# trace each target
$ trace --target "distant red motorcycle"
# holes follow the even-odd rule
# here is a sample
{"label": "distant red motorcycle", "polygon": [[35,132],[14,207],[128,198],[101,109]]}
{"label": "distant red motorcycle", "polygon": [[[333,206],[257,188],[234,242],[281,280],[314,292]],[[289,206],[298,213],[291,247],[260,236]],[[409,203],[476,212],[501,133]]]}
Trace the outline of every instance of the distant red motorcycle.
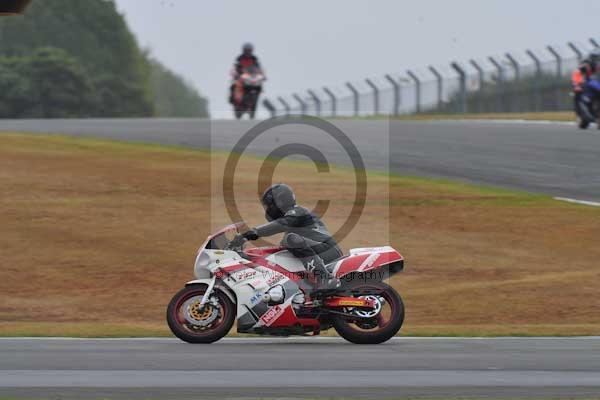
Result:
{"label": "distant red motorcycle", "polygon": [[263,83],[267,79],[261,69],[255,66],[251,66],[244,69],[237,79],[234,82],[232,101],[234,109],[234,114],[236,119],[241,119],[244,114],[247,113],[251,119],[254,119],[259,97],[262,90]]}
{"label": "distant red motorcycle", "polygon": [[227,334],[237,319],[237,332],[279,336],[317,334],[332,327],[346,340],[360,344],[384,343],[398,332],[404,321],[404,306],[399,293],[382,281],[403,269],[403,257],[390,246],[351,249],[349,254],[327,265],[328,270],[342,281],[341,287],[324,292],[314,291],[314,277],[306,271],[301,261],[286,250],[278,247],[252,248],[244,250],[245,239],[239,233],[240,224],[233,224],[208,237],[198,252],[194,270],[197,279],[190,282],[172,298],[167,311],[167,321],[172,332],[181,340],[191,343],[210,343],[218,340]]}

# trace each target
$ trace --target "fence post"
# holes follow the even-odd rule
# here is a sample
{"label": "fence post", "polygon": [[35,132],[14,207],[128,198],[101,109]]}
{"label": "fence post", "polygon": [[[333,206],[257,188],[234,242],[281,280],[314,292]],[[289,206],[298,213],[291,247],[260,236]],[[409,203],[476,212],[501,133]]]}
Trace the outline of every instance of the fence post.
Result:
{"label": "fence post", "polygon": [[507,59],[513,68],[515,74],[515,78],[514,80],[516,84],[511,92],[512,92],[511,99],[512,97],[512,101],[509,107],[509,111],[519,111],[521,103],[520,100],[520,96],[518,83],[520,80],[521,75],[520,66],[517,60],[510,53],[506,53],[505,55]]}
{"label": "fence post", "polygon": [[466,74],[463,68],[456,62],[452,62],[451,67],[458,73],[460,81],[460,94],[459,113],[463,113],[463,114],[467,112],[467,101]]}
{"label": "fence post", "polygon": [[536,56],[534,52],[528,49],[526,52],[528,56],[532,59],[535,65],[536,72],[535,73],[535,79],[533,80],[535,87],[535,111],[541,111],[542,107],[541,87],[542,71],[541,63],[540,59]]}
{"label": "fence post", "polygon": [[472,60],[471,58],[470,63],[477,72],[478,73],[479,89],[480,90],[482,90],[485,83],[484,78],[484,71],[482,67],[473,59]]}
{"label": "fence post", "polygon": [[555,57],[556,61],[556,75],[558,78],[562,77],[562,58],[558,52],[551,46],[547,46],[547,50]]}
{"label": "fence post", "polygon": [[590,38],[589,40],[591,44],[595,47],[600,47],[600,45],[594,38]]}
{"label": "fence post", "polygon": [[386,73],[385,77],[392,86],[393,88],[394,93],[393,100],[393,113],[394,117],[399,115],[400,97],[400,86],[396,80],[390,75]]}
{"label": "fence post", "polygon": [[443,105],[443,78],[442,76],[434,66],[430,66],[428,67],[431,73],[435,76],[437,83],[437,104],[438,112],[441,112]]}
{"label": "fence post", "polygon": [[501,64],[497,60],[490,56],[488,59],[495,67],[497,71],[498,75],[496,81],[497,108],[496,112],[504,112],[504,85],[505,81],[504,74],[504,70]]}
{"label": "fence post", "polygon": [[359,115],[360,107],[359,93],[357,89],[349,82],[347,82],[346,85],[348,89],[352,92],[354,100],[354,116],[358,116]]}
{"label": "fence post", "polygon": [[366,79],[365,81],[370,87],[373,91],[374,99],[374,115],[378,115],[379,113],[379,89],[371,79]]}
{"label": "fence post", "polygon": [[298,94],[294,93],[293,96],[296,101],[300,104],[301,109],[301,113],[302,115],[306,115],[307,111],[307,105],[306,103]]}
{"label": "fence post", "polygon": [[484,112],[484,104],[483,100],[485,99],[485,93],[483,92],[485,83],[485,76],[483,68],[473,59],[471,58],[470,63],[477,72],[478,74],[478,79],[479,87],[478,89],[480,93],[480,99],[477,103],[477,112],[481,113]]}
{"label": "fence post", "polygon": [[421,112],[421,82],[417,75],[415,74],[410,70],[408,70],[407,73],[410,78],[415,82],[415,92],[416,112],[417,114]]}
{"label": "fence post", "polygon": [[273,104],[269,99],[265,98],[262,103],[263,103],[264,107],[268,110],[271,116],[271,117],[275,117],[277,112],[276,108]]}
{"label": "fence post", "polygon": [[547,46],[547,50],[555,57],[556,61],[556,76],[557,80],[555,84],[556,88],[556,92],[555,97],[556,105],[555,109],[557,112],[560,108],[562,93],[559,82],[562,76],[562,58],[558,52],[551,46]]}
{"label": "fence post", "polygon": [[572,51],[576,54],[577,60],[580,61],[583,59],[583,54],[579,48],[572,42],[568,42],[568,45]]}
{"label": "fence post", "polygon": [[327,87],[323,87],[324,92],[330,97],[331,103],[331,115],[332,117],[336,117],[337,109],[337,99],[334,93]]}
{"label": "fence post", "polygon": [[520,80],[520,66],[518,62],[510,53],[506,53],[506,57],[510,63],[514,70],[515,74],[515,80],[518,81]]}
{"label": "fence post", "polygon": [[289,104],[284,98],[280,96],[280,97],[277,98],[284,108],[286,113],[286,114],[284,115],[289,116],[291,112],[291,108]]}
{"label": "fence post", "polygon": [[307,91],[315,103],[315,106],[316,116],[321,116],[321,101],[317,95],[313,90],[309,90]]}

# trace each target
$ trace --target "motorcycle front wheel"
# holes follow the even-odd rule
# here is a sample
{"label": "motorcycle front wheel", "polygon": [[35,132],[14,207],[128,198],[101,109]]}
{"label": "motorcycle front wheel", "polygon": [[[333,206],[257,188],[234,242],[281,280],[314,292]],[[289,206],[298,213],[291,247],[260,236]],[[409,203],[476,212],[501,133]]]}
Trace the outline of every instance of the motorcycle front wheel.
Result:
{"label": "motorcycle front wheel", "polygon": [[376,309],[372,311],[363,311],[351,308],[344,309],[345,315],[333,315],[332,322],[334,329],[347,341],[357,344],[377,344],[385,342],[394,336],[401,329],[404,319],[405,311],[402,299],[395,289],[383,282],[363,282],[352,285],[348,290],[355,297],[372,299],[376,305]]}
{"label": "motorcycle front wheel", "polygon": [[207,289],[207,285],[193,285],[184,288],[175,295],[170,302],[167,309],[167,323],[173,334],[180,339],[189,343],[212,343],[224,337],[230,330],[235,320],[236,314],[236,307],[226,294],[215,288],[205,307],[200,307],[201,300]]}

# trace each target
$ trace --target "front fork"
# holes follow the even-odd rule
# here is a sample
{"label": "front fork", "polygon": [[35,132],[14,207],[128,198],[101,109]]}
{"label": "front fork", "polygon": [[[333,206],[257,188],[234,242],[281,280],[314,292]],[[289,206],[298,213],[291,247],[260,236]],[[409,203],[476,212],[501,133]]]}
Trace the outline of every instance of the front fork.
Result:
{"label": "front fork", "polygon": [[237,304],[235,294],[231,290],[231,289],[224,285],[220,282],[218,283],[216,282],[217,278],[213,277],[214,278],[199,279],[187,282],[186,286],[201,284],[207,285],[206,291],[201,300],[200,306],[202,307],[209,301],[210,297],[214,290],[215,286],[225,293],[232,303]]}
{"label": "front fork", "polygon": [[216,276],[208,279],[199,279],[191,281],[186,283],[186,286],[194,285],[199,284],[206,284],[207,288],[201,300],[200,304],[200,308],[204,307],[205,305],[208,301],[213,291],[215,284],[216,280]]}

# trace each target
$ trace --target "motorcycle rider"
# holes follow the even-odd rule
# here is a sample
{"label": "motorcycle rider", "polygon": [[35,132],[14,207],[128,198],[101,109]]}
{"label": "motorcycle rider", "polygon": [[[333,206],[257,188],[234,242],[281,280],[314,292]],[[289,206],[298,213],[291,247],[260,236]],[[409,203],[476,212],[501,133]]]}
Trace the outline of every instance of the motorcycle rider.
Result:
{"label": "motorcycle rider", "polygon": [[598,72],[598,68],[600,65],[600,48],[596,48],[590,52],[588,56],[583,60],[581,62],[576,70],[572,74],[572,82],[574,97],[574,105],[577,116],[581,116],[583,112],[587,111],[583,108],[587,106],[583,103],[583,95],[586,83],[592,76]]}
{"label": "motorcycle rider", "polygon": [[242,54],[237,57],[235,63],[235,71],[239,74],[246,68],[251,66],[255,66],[260,68],[260,64],[258,58],[254,54],[254,46],[250,43],[245,43],[242,47]]}
{"label": "motorcycle rider", "polygon": [[256,240],[261,237],[266,237],[285,232],[281,245],[302,261],[304,267],[316,277],[318,283],[317,290],[323,290],[334,289],[340,285],[340,281],[336,278],[326,269],[325,264],[340,258],[343,254],[337,243],[319,217],[304,207],[297,205],[294,192],[288,185],[280,183],[271,186],[264,192],[261,198],[261,202],[265,211],[265,217],[269,222],[249,230],[241,235],[248,240]]}
{"label": "motorcycle rider", "polygon": [[254,46],[250,43],[245,43],[242,47],[242,54],[237,57],[235,61],[234,66],[232,73],[232,78],[234,82],[230,88],[230,94],[229,101],[232,105],[234,102],[233,92],[234,93],[235,82],[240,76],[245,69],[251,67],[255,67],[261,69],[260,63],[258,59],[254,54]]}

